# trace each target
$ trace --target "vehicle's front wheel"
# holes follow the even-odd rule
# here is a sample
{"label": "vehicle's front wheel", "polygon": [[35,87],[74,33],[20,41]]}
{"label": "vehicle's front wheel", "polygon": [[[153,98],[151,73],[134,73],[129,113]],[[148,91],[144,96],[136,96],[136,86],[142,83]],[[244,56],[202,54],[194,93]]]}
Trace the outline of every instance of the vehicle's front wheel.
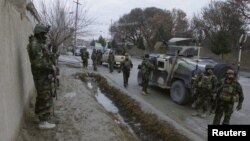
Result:
{"label": "vehicle's front wheel", "polygon": [[178,80],[177,80],[173,82],[170,89],[170,93],[171,99],[175,102],[179,104],[187,104],[189,102],[190,96],[186,87],[185,88],[185,84],[182,81]]}

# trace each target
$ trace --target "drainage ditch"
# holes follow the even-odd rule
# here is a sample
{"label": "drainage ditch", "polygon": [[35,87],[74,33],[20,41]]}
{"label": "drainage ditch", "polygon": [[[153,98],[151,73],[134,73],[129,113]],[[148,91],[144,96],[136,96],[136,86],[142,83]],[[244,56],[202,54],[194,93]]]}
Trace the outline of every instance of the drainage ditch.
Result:
{"label": "drainage ditch", "polygon": [[77,74],[78,78],[79,78],[85,83],[86,83],[89,88],[92,89],[98,102],[109,112],[116,116],[120,123],[128,127],[129,131],[130,131],[137,135],[138,138],[143,141],[186,141],[189,139],[177,132],[175,128],[168,124],[159,120],[156,115],[149,113],[144,112],[140,107],[140,104],[125,93],[119,89],[113,86],[109,85],[104,77],[98,74],[94,73],[89,73],[85,73]]}

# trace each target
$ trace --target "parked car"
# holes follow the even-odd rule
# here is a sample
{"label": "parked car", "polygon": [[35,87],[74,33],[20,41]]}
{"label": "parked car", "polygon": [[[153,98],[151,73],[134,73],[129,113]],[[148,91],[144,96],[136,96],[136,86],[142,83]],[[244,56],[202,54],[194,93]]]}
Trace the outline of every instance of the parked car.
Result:
{"label": "parked car", "polygon": [[[117,55],[113,50],[113,52],[115,56],[115,67],[118,68],[120,67],[121,63],[121,62],[125,60],[125,56],[123,55]],[[103,54],[102,59],[102,63],[108,63],[108,57],[111,50],[112,49],[106,49]]]}
{"label": "parked car", "polygon": [[76,46],[78,47],[73,48],[73,53],[74,51],[75,56],[80,56],[81,55],[81,51],[83,48],[87,48],[84,46]]}

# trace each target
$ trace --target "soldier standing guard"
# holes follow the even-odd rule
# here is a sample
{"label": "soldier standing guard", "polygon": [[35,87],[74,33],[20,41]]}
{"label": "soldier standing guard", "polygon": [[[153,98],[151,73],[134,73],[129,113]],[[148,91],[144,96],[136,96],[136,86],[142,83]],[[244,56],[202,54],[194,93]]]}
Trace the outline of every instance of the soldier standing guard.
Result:
{"label": "soldier standing guard", "polygon": [[112,51],[109,52],[108,60],[110,73],[114,72],[113,71],[113,69],[115,61],[115,57]]}
{"label": "soldier standing guard", "polygon": [[85,47],[83,50],[82,48],[81,54],[81,58],[83,63],[83,67],[86,68],[88,67],[88,65],[89,53],[86,49]]}
{"label": "soldier standing guard", "polygon": [[129,58],[128,53],[125,53],[125,59],[122,63],[121,61],[121,69],[123,73],[124,87],[127,87],[128,85],[128,80],[130,75],[130,71],[133,66],[132,62]]}
{"label": "soldier standing guard", "polygon": [[102,54],[101,50],[97,50],[97,65],[101,65]]}
{"label": "soldier standing guard", "polygon": [[208,64],[208,65],[205,66],[205,72],[197,77],[194,83],[194,88],[197,93],[197,98],[195,102],[196,103],[197,111],[199,112],[194,113],[193,116],[199,115],[204,118],[207,116],[208,109],[211,107],[212,103],[213,94],[214,94],[217,84],[217,78],[213,73],[213,66]]}
{"label": "soldier standing guard", "polygon": [[142,94],[144,95],[148,94],[147,89],[149,81],[149,77],[151,72],[154,68],[154,67],[153,63],[149,60],[149,56],[147,53],[144,57],[144,58],[141,64],[142,80],[142,88],[143,86],[142,90]]}
{"label": "soldier standing guard", "polygon": [[53,86],[52,82],[53,76],[52,74],[56,75],[56,68],[51,58],[51,55],[46,45],[46,39],[47,39],[46,35],[49,31],[49,27],[39,24],[37,24],[34,29],[34,36],[30,36],[29,43],[27,47],[28,52],[31,64],[31,69],[33,76],[34,81],[36,90],[37,90],[37,94],[35,108],[35,114],[38,115],[39,121],[39,125],[38,125],[40,129],[48,129],[53,128],[57,125],[47,122],[49,121],[51,117],[53,100],[52,95],[53,97],[53,91],[52,93]]}
{"label": "soldier standing guard", "polygon": [[94,71],[97,71],[97,54],[96,49],[93,49],[93,51],[91,55],[91,58],[93,63],[93,67]]}
{"label": "soldier standing guard", "polygon": [[216,99],[217,101],[217,105],[215,113],[215,118],[214,116],[213,124],[216,125],[220,124],[221,119],[224,113],[224,119],[222,123],[223,124],[228,125],[230,121],[230,118],[233,112],[234,104],[236,102],[238,102],[236,109],[239,110],[242,108],[242,104],[244,99],[244,97],[241,85],[237,82],[236,76],[235,72],[231,69],[228,69],[226,73],[226,77],[220,84],[217,95]]}

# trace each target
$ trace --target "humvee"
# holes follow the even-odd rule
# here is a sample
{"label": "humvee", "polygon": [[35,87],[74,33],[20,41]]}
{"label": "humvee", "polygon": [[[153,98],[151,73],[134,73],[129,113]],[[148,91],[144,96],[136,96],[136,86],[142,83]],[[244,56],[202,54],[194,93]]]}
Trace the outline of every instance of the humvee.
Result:
{"label": "humvee", "polygon": [[[149,85],[156,86],[161,88],[170,90],[170,96],[173,101],[179,104],[186,104],[192,101],[193,94],[192,91],[192,85],[194,74],[200,73],[204,71],[206,64],[210,64],[214,66],[214,72],[216,76],[220,79],[223,77],[225,72],[228,68],[232,68],[232,66],[228,64],[220,64],[208,57],[199,57],[200,47],[187,45],[178,45],[170,44],[168,47],[168,54],[150,54],[150,59],[156,68],[151,72],[150,77]],[[140,67],[138,67],[139,71],[137,77],[138,84],[141,85],[142,83],[142,77]],[[190,41],[193,39],[187,38],[178,39],[178,41]]]}

